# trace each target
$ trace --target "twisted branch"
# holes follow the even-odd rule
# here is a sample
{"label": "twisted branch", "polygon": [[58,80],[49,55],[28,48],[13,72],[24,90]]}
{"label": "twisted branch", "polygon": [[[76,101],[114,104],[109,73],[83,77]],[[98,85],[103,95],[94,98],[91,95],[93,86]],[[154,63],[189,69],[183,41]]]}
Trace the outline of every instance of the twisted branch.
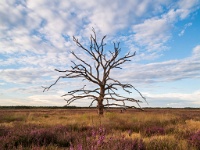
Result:
{"label": "twisted branch", "polygon": [[[71,53],[76,59],[78,63],[71,61],[72,63],[71,69],[67,70],[62,70],[54,69],[58,72],[62,73],[66,73],[65,75],[59,76],[55,82],[48,87],[42,87],[44,88],[43,92],[49,90],[52,86],[56,85],[58,81],[62,78],[81,78],[90,82],[91,82],[98,87],[95,90],[87,89],[85,84],[82,88],[70,91],[66,94],[62,95],[62,97],[70,96],[70,99],[65,99],[68,105],[77,100],[84,99],[89,98],[87,99],[92,99],[90,106],[96,101],[103,104],[103,100],[106,100],[108,102],[103,106],[118,106],[126,108],[137,108],[134,106],[127,106],[125,102],[133,102],[137,104],[141,108],[139,104],[141,101],[135,99],[131,97],[125,97],[118,94],[117,91],[120,87],[126,92],[130,94],[132,89],[136,91],[141,97],[143,99],[147,102],[145,97],[131,84],[124,84],[117,80],[110,77],[110,74],[113,69],[122,69],[120,66],[126,62],[131,61],[131,58],[135,56],[135,51],[133,54],[129,53],[122,57],[118,57],[121,51],[120,47],[120,43],[114,43],[114,51],[105,51],[104,48],[105,44],[104,41],[106,37],[104,35],[99,44],[97,41],[96,34],[94,29],[92,29],[93,35],[90,36],[90,45],[88,49],[80,43],[78,39],[73,36],[73,40],[77,46],[81,48],[85,54],[89,56],[93,62],[94,66],[91,65],[91,63],[87,62],[80,57],[73,51]],[[123,104],[113,103],[109,104],[109,101],[121,102]],[[109,57],[105,54],[108,52],[111,53]]]}

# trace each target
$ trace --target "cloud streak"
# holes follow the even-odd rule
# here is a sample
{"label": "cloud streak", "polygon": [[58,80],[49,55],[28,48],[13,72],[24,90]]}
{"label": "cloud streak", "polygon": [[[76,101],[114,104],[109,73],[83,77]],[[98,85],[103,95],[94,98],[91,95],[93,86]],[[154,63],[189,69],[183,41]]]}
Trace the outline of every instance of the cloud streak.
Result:
{"label": "cloud streak", "polygon": [[165,82],[169,82],[190,78],[199,79],[200,77],[200,51],[200,47],[198,44],[197,46],[193,48],[191,56],[183,59],[172,60],[160,62],[156,62],[147,64],[141,64],[133,63],[135,64],[124,65],[125,71],[124,70],[120,71],[122,73],[119,73],[116,69],[114,73],[113,71],[113,76],[115,76],[122,79],[123,81],[135,83],[146,83]]}
{"label": "cloud streak", "polygon": [[[200,105],[200,101],[199,103],[198,99],[200,95],[200,91],[195,91],[192,93],[177,93],[173,92],[175,93],[156,94],[149,93],[145,93],[145,95],[149,100],[150,105],[155,107],[156,105],[158,106],[162,105],[164,107],[172,107],[176,108],[181,107],[198,107]],[[147,105],[146,105],[147,107],[149,106]]]}

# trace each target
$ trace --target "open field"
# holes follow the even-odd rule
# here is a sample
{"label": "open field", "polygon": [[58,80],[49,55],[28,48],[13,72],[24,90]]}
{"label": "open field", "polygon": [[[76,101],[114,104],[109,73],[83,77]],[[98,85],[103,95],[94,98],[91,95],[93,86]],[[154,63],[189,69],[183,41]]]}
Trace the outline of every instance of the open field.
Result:
{"label": "open field", "polygon": [[105,112],[104,117],[99,117],[95,109],[0,109],[0,150],[9,149],[7,150],[16,149],[22,149],[26,150],[30,149],[56,150],[60,149],[81,150],[129,150],[145,150],[200,150],[200,109],[146,109],[145,111],[133,110],[128,110],[121,114],[119,109],[112,109]]}

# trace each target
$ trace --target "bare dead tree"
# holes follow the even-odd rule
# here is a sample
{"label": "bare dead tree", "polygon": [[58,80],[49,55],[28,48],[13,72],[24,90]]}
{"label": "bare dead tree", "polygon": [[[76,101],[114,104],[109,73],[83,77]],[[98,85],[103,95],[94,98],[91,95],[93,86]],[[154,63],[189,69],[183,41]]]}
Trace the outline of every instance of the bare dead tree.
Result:
{"label": "bare dead tree", "polygon": [[[65,99],[68,105],[77,100],[88,98],[86,99],[91,99],[90,107],[95,102],[97,102],[98,114],[103,116],[104,107],[115,106],[126,108],[137,108],[142,109],[139,104],[141,101],[135,99],[131,97],[126,97],[121,95],[117,93],[118,88],[122,88],[126,93],[133,93],[128,89],[133,89],[138,92],[141,97],[146,101],[145,97],[131,84],[126,84],[122,83],[118,80],[111,78],[110,74],[113,69],[123,69],[119,66],[127,62],[132,60],[129,59],[135,56],[135,51],[133,54],[129,53],[122,57],[119,56],[121,50],[119,46],[121,43],[114,43],[114,51],[105,51],[104,48],[105,45],[104,40],[106,37],[105,35],[98,44],[97,40],[96,33],[93,28],[93,34],[90,38],[90,47],[88,48],[84,47],[79,41],[78,39],[73,36],[73,40],[79,48],[80,47],[94,62],[94,66],[88,63],[72,51],[71,54],[77,59],[79,63],[72,61],[73,65],[70,70],[62,70],[54,69],[58,72],[67,73],[63,76],[59,76],[57,80],[53,84],[48,87],[44,87],[44,91],[47,91],[53,86],[62,78],[81,78],[88,81],[93,83],[93,84],[97,85],[97,88],[92,90],[86,89],[86,85],[79,89],[70,91],[66,94],[62,95],[62,97],[69,96],[71,97],[69,99]],[[138,104],[139,107],[135,107],[134,105],[130,106],[125,103],[132,102]],[[102,103],[106,100],[106,104]],[[115,103],[109,103],[110,101]],[[111,55],[109,56],[105,54]]]}

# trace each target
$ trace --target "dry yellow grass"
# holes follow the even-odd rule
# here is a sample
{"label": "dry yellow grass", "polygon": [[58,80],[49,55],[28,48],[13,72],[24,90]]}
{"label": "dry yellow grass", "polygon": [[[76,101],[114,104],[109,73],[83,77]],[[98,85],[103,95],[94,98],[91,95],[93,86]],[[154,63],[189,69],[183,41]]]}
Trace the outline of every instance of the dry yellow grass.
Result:
{"label": "dry yellow grass", "polygon": [[[188,138],[190,134],[195,132],[200,131],[200,109],[192,110],[188,109],[149,109],[145,111],[129,110],[124,113],[120,113],[120,110],[111,110],[105,113],[104,117],[99,117],[96,112],[96,110],[82,109],[77,110],[73,109],[65,110],[67,109],[39,109],[5,110],[1,109],[0,112],[0,127],[16,127],[16,125],[20,125],[33,124],[38,126],[47,127],[52,127],[58,125],[69,126],[77,128],[82,127],[98,127],[102,126],[109,131],[107,138],[114,136],[114,137],[118,138],[123,137],[126,139],[134,140],[135,139],[142,139],[145,144],[147,149],[167,149],[184,150],[188,150],[188,148],[192,150],[198,149],[188,143]],[[45,147],[39,147],[42,149],[60,149],[54,145],[50,145]],[[153,127],[155,127],[163,129],[163,133],[157,133],[153,131]],[[152,131],[147,135],[147,130]]]}

